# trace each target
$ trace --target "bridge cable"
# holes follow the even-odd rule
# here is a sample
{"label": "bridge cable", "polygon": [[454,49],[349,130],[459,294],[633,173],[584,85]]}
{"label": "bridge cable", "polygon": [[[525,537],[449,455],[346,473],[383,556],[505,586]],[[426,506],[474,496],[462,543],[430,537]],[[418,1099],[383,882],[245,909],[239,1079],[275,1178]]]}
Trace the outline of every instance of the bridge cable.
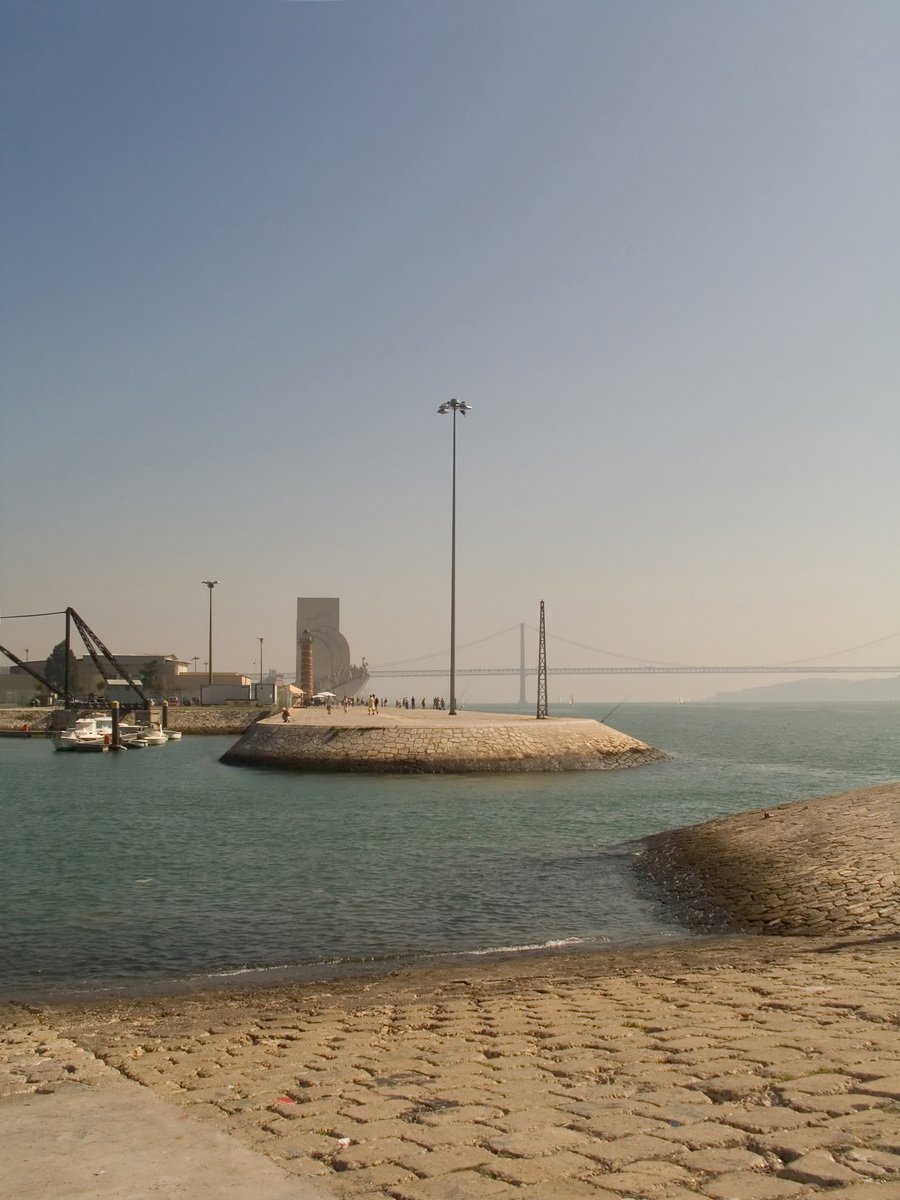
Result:
{"label": "bridge cable", "polygon": [[[448,653],[448,648],[444,647],[440,650],[424,655],[419,655],[388,663],[372,664],[372,669],[376,671],[389,669],[395,667],[417,662],[422,662],[428,659],[439,657]],[[496,632],[457,647],[458,651],[470,648],[519,629],[518,624]]]}

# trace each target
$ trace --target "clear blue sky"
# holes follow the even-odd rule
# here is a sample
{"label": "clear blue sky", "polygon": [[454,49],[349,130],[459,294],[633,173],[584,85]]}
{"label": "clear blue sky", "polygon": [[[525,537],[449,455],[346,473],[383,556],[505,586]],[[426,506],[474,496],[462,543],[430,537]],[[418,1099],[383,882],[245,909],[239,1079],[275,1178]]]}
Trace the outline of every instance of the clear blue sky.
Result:
{"label": "clear blue sky", "polygon": [[[900,630],[897,454],[900,447],[900,6],[893,0],[745,4],[744,0],[458,0],[279,3],[0,0],[3,105],[0,609],[5,614],[74,606],[115,651],[206,656],[207,591],[200,581],[215,578],[216,668],[251,670],[263,635],[266,665],[293,669],[295,596],[338,595],[354,656],[383,664],[446,644],[449,602],[450,421],[435,410],[453,395],[475,406],[459,431],[458,642],[536,618],[543,597],[552,634],[656,661],[800,660]],[[62,634],[59,623],[2,622],[2,643],[40,658]],[[635,698],[708,695],[725,681],[667,679],[634,684]],[[620,692],[621,684],[592,680],[575,687],[579,698]],[[468,688],[470,700],[507,697],[503,681]],[[900,660],[898,638],[860,657]]]}

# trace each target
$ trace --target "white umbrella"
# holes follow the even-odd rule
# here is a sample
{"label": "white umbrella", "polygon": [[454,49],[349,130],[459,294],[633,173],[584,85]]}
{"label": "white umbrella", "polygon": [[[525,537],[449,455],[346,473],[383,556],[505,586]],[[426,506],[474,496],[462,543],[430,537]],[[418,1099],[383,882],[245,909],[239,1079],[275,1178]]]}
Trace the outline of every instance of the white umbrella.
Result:
{"label": "white umbrella", "polygon": [[332,692],[328,691],[322,691],[314,695],[314,699],[336,698],[336,694]]}

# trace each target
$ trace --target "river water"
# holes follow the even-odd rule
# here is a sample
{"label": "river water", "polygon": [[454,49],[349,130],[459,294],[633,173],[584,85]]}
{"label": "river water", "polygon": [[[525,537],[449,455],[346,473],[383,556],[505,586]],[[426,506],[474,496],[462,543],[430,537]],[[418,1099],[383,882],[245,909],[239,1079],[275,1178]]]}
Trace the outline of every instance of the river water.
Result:
{"label": "river water", "polygon": [[[298,974],[347,973],[374,965],[549,946],[639,943],[686,935],[633,872],[634,840],[646,834],[744,810],[896,780],[900,774],[900,706],[892,704],[747,704],[622,705],[609,723],[672,754],[672,761],[628,770],[515,776],[386,776],[307,775],[223,766],[217,759],[235,739],[195,737],[138,752],[98,755],[60,754],[46,740],[0,740],[2,775],[0,998],[44,997],[213,983],[259,969],[263,980]],[[603,717],[606,707],[579,705],[554,710],[561,716]]]}

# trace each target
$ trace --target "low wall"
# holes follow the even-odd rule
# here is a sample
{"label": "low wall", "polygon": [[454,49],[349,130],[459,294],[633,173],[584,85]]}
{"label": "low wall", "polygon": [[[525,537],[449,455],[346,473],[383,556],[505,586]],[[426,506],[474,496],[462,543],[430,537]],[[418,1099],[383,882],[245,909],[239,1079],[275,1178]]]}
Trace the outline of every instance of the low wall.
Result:
{"label": "low wall", "polygon": [[687,925],[708,932],[744,932],[808,936],[859,933],[880,935],[900,933],[900,784],[891,784],[749,812],[645,838],[637,864],[662,890]]}
{"label": "low wall", "polygon": [[226,763],[298,770],[382,773],[515,772],[623,768],[666,759],[666,754],[592,720],[519,720],[481,714],[477,721],[449,724],[456,719],[443,716],[440,722],[391,719],[385,723],[304,721],[302,716],[286,725],[277,720],[254,724],[221,759]]}
{"label": "low wall", "polygon": [[239,735],[260,718],[268,716],[271,710],[267,707],[234,705],[196,706],[174,705],[168,707],[167,720],[167,728],[187,734],[226,735]]}

